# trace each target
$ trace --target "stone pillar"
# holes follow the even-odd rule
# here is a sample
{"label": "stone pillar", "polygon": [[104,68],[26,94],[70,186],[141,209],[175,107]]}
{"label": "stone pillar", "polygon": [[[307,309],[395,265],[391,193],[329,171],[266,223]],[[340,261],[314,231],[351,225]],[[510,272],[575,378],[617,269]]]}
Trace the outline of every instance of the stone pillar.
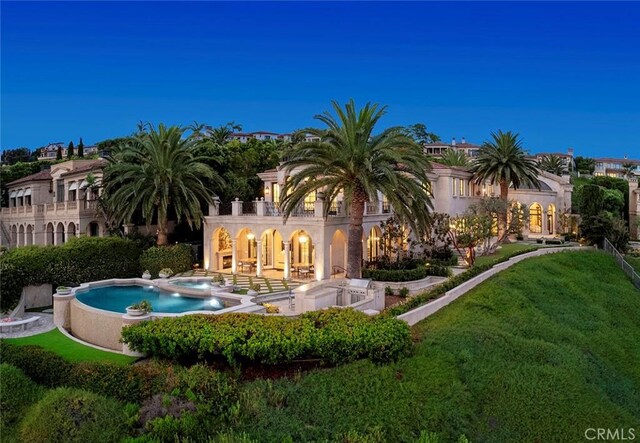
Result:
{"label": "stone pillar", "polygon": [[291,276],[291,259],[290,242],[288,241],[283,241],[284,249],[284,279],[286,280],[290,280]]}
{"label": "stone pillar", "polygon": [[[122,325],[123,327],[151,320],[152,318],[150,314],[146,314],[141,316],[131,316],[125,313],[122,317]],[[136,351],[131,350],[126,343],[122,343],[122,354],[130,356],[141,357],[145,355]]]}
{"label": "stone pillar", "polygon": [[324,201],[323,199],[317,199],[314,204],[314,217],[323,218]]}
{"label": "stone pillar", "polygon": [[123,225],[125,235],[132,234],[135,227],[135,225],[131,223],[128,223]]}
{"label": "stone pillar", "polygon": [[71,325],[70,324],[70,313],[71,309],[70,305],[75,296],[76,295],[72,293],[68,294],[61,294],[57,293],[53,295],[53,308],[54,312],[53,319],[55,325],[64,329],[69,330]]}
{"label": "stone pillar", "polygon": [[548,234],[547,223],[547,217],[548,217],[546,212],[543,207],[542,214],[542,233],[543,235],[547,235]]}
{"label": "stone pillar", "polygon": [[265,204],[264,197],[263,197],[259,199],[256,199],[256,215],[259,216],[264,216],[265,214]]}
{"label": "stone pillar", "polygon": [[261,278],[262,274],[262,265],[263,267],[262,258],[262,240],[256,240],[256,276]]}
{"label": "stone pillar", "polygon": [[231,240],[232,248],[232,274],[236,274],[237,272],[237,242],[236,238]]}
{"label": "stone pillar", "polygon": [[244,203],[237,198],[236,197],[235,201],[232,201],[232,214],[233,216],[237,216],[242,215],[242,204]]}

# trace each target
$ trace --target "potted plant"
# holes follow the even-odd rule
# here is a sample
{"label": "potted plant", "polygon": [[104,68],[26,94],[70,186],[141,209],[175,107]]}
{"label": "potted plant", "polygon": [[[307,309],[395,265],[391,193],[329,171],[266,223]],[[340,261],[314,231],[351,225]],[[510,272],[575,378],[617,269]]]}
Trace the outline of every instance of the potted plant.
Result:
{"label": "potted plant", "polygon": [[159,277],[162,278],[167,278],[174,274],[173,273],[172,269],[168,268],[164,268],[159,271]]}
{"label": "potted plant", "polygon": [[218,287],[224,284],[224,277],[220,274],[216,275],[218,276],[213,277],[211,284],[213,286]]}
{"label": "potted plant", "polygon": [[71,293],[72,288],[64,286],[58,286],[56,290],[57,294],[62,295],[67,295]]}
{"label": "potted plant", "polygon": [[261,285],[257,283],[252,283],[254,284],[249,285],[249,288],[247,292],[247,295],[258,295],[261,288]]}
{"label": "potted plant", "polygon": [[276,314],[280,313],[280,311],[279,306],[267,303],[264,303],[263,305],[265,309],[267,314]]}
{"label": "potted plant", "polygon": [[126,310],[128,315],[133,316],[141,316],[147,313],[152,311],[152,307],[151,303],[147,300],[143,300],[139,302],[127,307]]}
{"label": "potted plant", "polygon": [[149,270],[145,270],[143,274],[142,273],[142,278],[146,280],[150,280],[151,279],[151,275]]}

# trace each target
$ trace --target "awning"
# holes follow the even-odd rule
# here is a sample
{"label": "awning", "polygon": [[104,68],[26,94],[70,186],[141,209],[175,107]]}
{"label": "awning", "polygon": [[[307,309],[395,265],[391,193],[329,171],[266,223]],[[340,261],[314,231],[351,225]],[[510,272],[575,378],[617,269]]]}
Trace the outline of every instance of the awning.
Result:
{"label": "awning", "polygon": [[27,188],[25,191],[24,195],[25,197],[30,196],[31,196],[31,188]]}
{"label": "awning", "polygon": [[86,180],[82,180],[79,187],[81,190],[86,189],[88,186],[88,182]]}
{"label": "awning", "polygon": [[73,182],[69,187],[69,191],[72,191],[77,190],[78,186],[77,182]]}
{"label": "awning", "polygon": [[24,196],[24,192],[26,192],[22,189],[21,188],[18,192],[17,197],[20,198]]}
{"label": "awning", "polygon": [[15,190],[13,191],[11,191],[10,196],[10,198],[16,198],[17,196],[17,191]]}

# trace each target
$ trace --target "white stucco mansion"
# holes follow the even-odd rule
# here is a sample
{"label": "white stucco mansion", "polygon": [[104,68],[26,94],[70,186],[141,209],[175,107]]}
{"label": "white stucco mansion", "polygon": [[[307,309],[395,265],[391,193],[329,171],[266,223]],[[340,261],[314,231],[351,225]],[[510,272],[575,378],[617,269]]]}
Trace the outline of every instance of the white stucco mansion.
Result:
{"label": "white stucco mansion", "polygon": [[[343,272],[346,267],[348,216],[339,198],[334,203],[326,220],[322,213],[323,202],[321,193],[309,195],[306,201],[285,223],[279,210],[280,192],[286,178],[283,170],[277,168],[259,174],[264,186],[264,197],[250,202],[234,201],[229,208],[217,204],[210,207],[209,216],[205,217],[204,240],[204,266],[208,271],[243,272],[260,276],[267,272],[281,272],[286,280],[295,273],[297,277],[322,280]],[[568,177],[560,177],[544,172],[539,173],[542,189],[510,189],[509,198],[527,206],[530,212],[530,222],[524,233],[531,237],[560,233],[559,219],[561,214],[570,210],[572,187]],[[433,163],[433,170],[429,174],[432,189],[434,212],[461,215],[479,197],[497,194],[500,190],[490,185],[478,185],[473,182],[471,173],[464,169]],[[380,223],[392,216],[392,209],[382,197],[377,205],[366,205],[364,220],[363,257],[367,260],[374,260],[379,254]]]}

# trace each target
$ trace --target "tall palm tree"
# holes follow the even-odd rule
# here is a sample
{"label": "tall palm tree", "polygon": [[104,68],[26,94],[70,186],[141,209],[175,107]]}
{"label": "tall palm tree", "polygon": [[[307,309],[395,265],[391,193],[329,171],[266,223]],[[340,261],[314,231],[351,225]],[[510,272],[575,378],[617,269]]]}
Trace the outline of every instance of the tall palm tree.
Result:
{"label": "tall palm tree", "polygon": [[230,136],[236,131],[242,131],[242,126],[232,121],[225,125],[221,125],[217,127],[213,128],[207,128],[207,132],[208,136],[212,139],[212,141],[220,145],[224,145],[227,141]]}
{"label": "tall palm tree", "polygon": [[623,170],[624,177],[628,178],[632,177],[633,173],[633,172],[636,168],[636,165],[633,163],[629,161],[625,162],[621,165]]}
{"label": "tall palm tree", "polygon": [[563,172],[565,171],[565,167],[563,159],[557,155],[553,154],[544,155],[537,164],[539,169],[554,174],[558,176],[562,176]]}
{"label": "tall palm tree", "polygon": [[309,128],[304,131],[320,138],[320,142],[298,142],[284,154],[283,168],[286,174],[292,174],[283,189],[281,206],[286,220],[312,191],[322,191],[324,216],[328,215],[332,203],[341,193],[349,213],[347,276],[351,278],[361,277],[362,256],[363,218],[366,202],[377,203],[379,191],[384,195],[400,218],[409,221],[411,227],[417,235],[425,234],[430,216],[429,181],[426,174],[430,169],[430,164],[421,147],[405,134],[401,128],[390,128],[377,135],[373,133],[375,126],[386,111],[386,106],[368,103],[358,111],[354,102],[350,100],[343,109],[336,101],[332,102],[334,115],[327,111],[314,117],[325,125],[326,129]]}
{"label": "tall palm tree", "polygon": [[130,222],[135,211],[139,209],[149,225],[155,216],[158,224],[157,245],[167,245],[168,214],[171,209],[180,221],[184,217],[190,227],[200,228],[202,216],[201,203],[212,203],[214,194],[205,184],[207,179],[221,185],[221,181],[213,169],[203,162],[204,158],[195,156],[195,150],[202,141],[196,137],[182,137],[186,129],[176,126],[167,127],[161,123],[157,130],[150,126],[146,132],[138,132],[131,141],[119,147],[112,153],[111,162],[105,169],[104,182],[104,190],[107,202],[117,220],[125,223]]}
{"label": "tall palm tree", "polygon": [[[523,186],[532,186],[540,189],[537,166],[534,161],[526,157],[519,134],[510,131],[504,132],[500,131],[491,133],[492,140],[485,142],[479,150],[479,155],[474,160],[471,169],[475,176],[476,183],[480,184],[489,181],[492,185],[500,185],[500,198],[506,202],[508,198],[508,190],[511,185],[515,190]],[[506,228],[507,216],[506,210],[499,219],[499,238],[504,239],[508,233]]]}
{"label": "tall palm tree", "polygon": [[462,151],[455,149],[448,149],[442,153],[440,157],[434,160],[435,161],[444,165],[451,166],[465,167],[469,166],[470,160],[464,151]]}

